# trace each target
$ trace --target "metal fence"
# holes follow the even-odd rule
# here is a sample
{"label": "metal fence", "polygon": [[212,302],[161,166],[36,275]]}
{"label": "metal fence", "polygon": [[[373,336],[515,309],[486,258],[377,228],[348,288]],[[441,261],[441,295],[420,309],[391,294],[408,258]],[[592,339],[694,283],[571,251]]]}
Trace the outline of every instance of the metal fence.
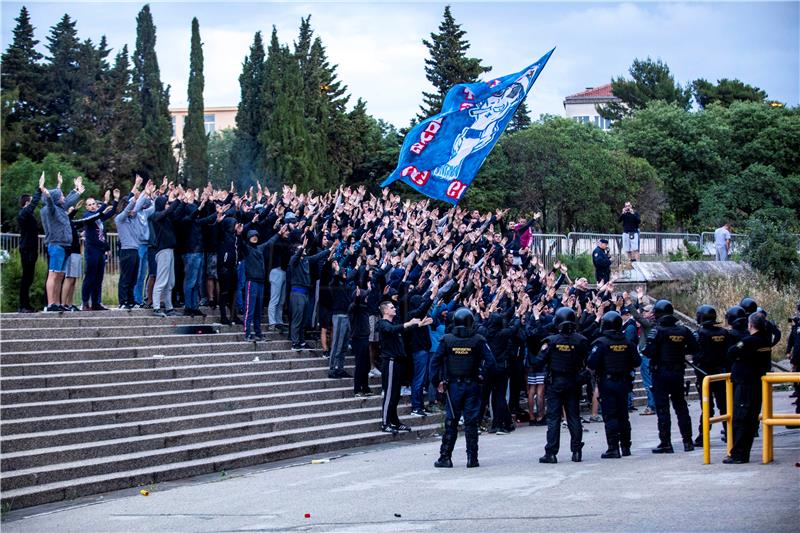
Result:
{"label": "metal fence", "polygon": [[[108,255],[105,267],[105,272],[110,275],[119,273],[119,264],[118,235],[115,233],[106,233],[106,239],[110,249]],[[0,236],[0,249],[8,251],[15,250],[19,248],[20,235],[12,233],[2,233]],[[39,255],[46,258],[46,251],[47,247],[44,242],[44,235],[39,235],[38,243]],[[81,237],[81,244],[83,244],[83,237]]]}

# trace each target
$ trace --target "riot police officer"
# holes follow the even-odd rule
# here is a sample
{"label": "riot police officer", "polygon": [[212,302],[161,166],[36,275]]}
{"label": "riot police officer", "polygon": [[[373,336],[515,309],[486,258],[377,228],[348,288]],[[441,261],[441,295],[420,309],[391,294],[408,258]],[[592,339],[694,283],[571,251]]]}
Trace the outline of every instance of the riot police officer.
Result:
{"label": "riot police officer", "polygon": [[763,308],[758,306],[757,302],[753,299],[749,297],[745,297],[741,301],[739,305],[744,309],[747,317],[756,312],[762,313],[765,319],[765,333],[769,336],[772,348],[782,339],[782,333],[775,322],[767,318],[767,312]]}
{"label": "riot police officer", "polygon": [[628,408],[628,395],[632,389],[631,372],[642,363],[637,347],[622,333],[622,317],[615,311],[609,311],[603,315],[601,325],[602,335],[592,343],[587,366],[594,371],[599,385],[600,398],[608,448],[600,457],[604,459],[631,455],[631,429]]}
{"label": "riot police officer", "polygon": [[727,309],[725,317],[727,324],[731,327],[728,331],[729,335],[729,344],[734,344],[743,338],[748,335],[747,320],[747,315],[745,310],[741,307],[737,305]]}
{"label": "riot police officer", "polygon": [[728,358],[731,365],[731,378],[734,388],[734,409],[732,415],[732,431],[733,445],[729,456],[722,462],[728,464],[739,464],[749,462],[750,451],[758,428],[761,405],[761,376],[765,375],[771,367],[771,337],[767,328],[766,319],[761,313],[752,313],[748,320],[748,335],[740,340],[728,350]]}
{"label": "riot police officer", "polygon": [[644,352],[651,360],[653,379],[653,389],[656,405],[660,444],[651,451],[657,453],[674,453],[671,440],[670,400],[678,419],[678,425],[683,441],[685,452],[695,450],[692,438],[691,420],[686,400],[684,396],[685,356],[696,352],[697,344],[691,331],[677,322],[671,302],[667,300],[658,300],[653,308],[657,325],[649,332]]}
{"label": "riot police officer", "polygon": [[578,376],[583,370],[589,346],[588,341],[584,336],[576,333],[576,314],[571,308],[563,307],[556,311],[553,323],[558,333],[548,337],[543,341],[540,352],[527,365],[537,370],[547,365],[548,371],[545,395],[547,406],[547,443],[545,447],[545,455],[539,459],[539,463],[556,463],[560,444],[560,428],[562,408],[565,412],[571,439],[570,446],[572,453],[572,461],[580,462],[582,458],[582,428],[579,414],[580,388],[581,381]]}
{"label": "riot police officer", "polygon": [[[693,333],[699,349],[693,356],[696,380],[695,384],[699,394],[702,395],[702,382],[705,376],[723,373],[727,372],[727,351],[732,342],[730,332],[718,326],[717,315],[715,308],[709,305],[700,305],[696,311],[696,319],[700,328]],[[714,416],[714,403],[722,416],[726,413],[726,389],[724,381],[715,381],[710,384],[710,416]],[[703,446],[702,418],[698,429],[699,433],[694,442],[695,446]],[[723,422],[723,442],[726,438],[727,424]]]}
{"label": "riot police officer", "polygon": [[474,332],[474,317],[468,308],[460,308],[454,313],[452,333],[444,335],[430,363],[432,381],[446,397],[446,412],[445,429],[440,450],[440,457],[433,465],[438,468],[453,468],[451,457],[457,437],[459,420],[463,413],[467,456],[467,468],[478,467],[478,421],[481,399],[481,383],[485,375],[491,375],[495,367],[495,361],[484,337]]}

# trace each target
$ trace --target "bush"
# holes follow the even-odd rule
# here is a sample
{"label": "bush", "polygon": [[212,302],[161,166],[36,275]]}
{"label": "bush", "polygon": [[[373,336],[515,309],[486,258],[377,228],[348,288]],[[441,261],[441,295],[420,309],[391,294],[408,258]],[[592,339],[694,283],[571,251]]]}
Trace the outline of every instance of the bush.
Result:
{"label": "bush", "polygon": [[671,252],[668,254],[670,262],[677,261],[700,261],[704,259],[703,252],[701,248],[691,243],[684,239],[683,242],[683,248],[676,252]]}
{"label": "bush", "polygon": [[774,321],[783,333],[782,341],[773,349],[773,360],[782,360],[785,355],[789,331],[787,319],[793,315],[797,304],[800,300],[800,284],[780,286],[772,277],[753,271],[747,271],[734,276],[700,275],[687,282],[671,285],[655,291],[652,295],[671,299],[676,308],[694,318],[696,309],[699,305],[706,304],[714,306],[721,321],[727,308],[738,304],[744,296],[748,296],[754,299],[767,310],[769,319]]}
{"label": "bush", "polygon": [[800,255],[797,250],[797,237],[785,231],[773,221],[767,218],[754,217],[747,222],[747,230],[748,238],[742,256],[755,270],[776,280],[778,284],[783,286],[793,283],[797,283],[800,278]]}
{"label": "bush", "polygon": [[[0,267],[2,278],[2,294],[0,298],[0,311],[5,312],[16,312],[19,307],[19,290],[22,273],[22,266],[19,251],[14,249],[9,255],[9,260]],[[30,300],[33,307],[40,310],[44,307],[45,297],[45,285],[47,273],[47,265],[41,256],[37,261],[33,284],[30,291]]]}
{"label": "bush", "polygon": [[567,256],[558,256],[559,261],[567,266],[569,276],[573,281],[583,277],[587,278],[590,282],[595,282],[594,273],[595,271],[591,256],[590,254],[583,253],[573,257]]}

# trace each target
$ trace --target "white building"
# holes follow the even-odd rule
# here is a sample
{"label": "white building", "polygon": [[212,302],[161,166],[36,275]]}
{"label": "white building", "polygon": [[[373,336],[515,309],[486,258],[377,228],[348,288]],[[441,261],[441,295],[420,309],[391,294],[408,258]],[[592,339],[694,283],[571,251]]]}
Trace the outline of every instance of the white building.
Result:
{"label": "white building", "polygon": [[[235,106],[204,107],[204,125],[206,134],[212,134],[219,131],[230,128],[235,128],[236,124],[235,119],[238,107]],[[169,110],[171,115],[172,123],[172,137],[174,143],[182,143],[183,137],[183,130],[186,117],[188,113],[188,108],[184,107],[176,107]]]}
{"label": "white building", "polygon": [[590,123],[607,131],[611,125],[611,121],[600,116],[597,110],[597,106],[613,102],[618,102],[619,98],[613,96],[611,83],[597,87],[589,87],[583,91],[566,97],[563,103],[565,110],[566,117],[571,118],[582,123]]}

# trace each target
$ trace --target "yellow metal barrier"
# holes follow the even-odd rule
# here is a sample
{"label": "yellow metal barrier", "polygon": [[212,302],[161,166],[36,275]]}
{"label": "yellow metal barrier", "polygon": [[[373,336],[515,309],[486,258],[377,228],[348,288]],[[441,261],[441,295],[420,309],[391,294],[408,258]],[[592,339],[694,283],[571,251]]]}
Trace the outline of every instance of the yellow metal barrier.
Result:
{"label": "yellow metal barrier", "polygon": [[[763,440],[762,463],[765,464],[771,463],[774,457],[773,440],[773,427],[777,425],[780,426],[800,426],[800,414],[789,413],[773,414],[773,389],[772,385],[776,383],[800,383],[800,372],[782,372],[778,373],[768,373],[762,377],[762,408]],[[733,441],[730,437],[732,434],[729,433],[729,441]]]}
{"label": "yellow metal barrier", "polygon": [[[710,428],[711,424],[719,422],[727,422],[727,448],[729,456],[733,445],[732,430],[733,396],[733,387],[730,379],[731,373],[725,373],[721,374],[709,375],[704,377],[702,384],[702,420],[704,460],[704,464],[710,464]],[[726,414],[721,414],[714,417],[710,417],[710,384],[717,381],[725,381],[726,387]]]}

